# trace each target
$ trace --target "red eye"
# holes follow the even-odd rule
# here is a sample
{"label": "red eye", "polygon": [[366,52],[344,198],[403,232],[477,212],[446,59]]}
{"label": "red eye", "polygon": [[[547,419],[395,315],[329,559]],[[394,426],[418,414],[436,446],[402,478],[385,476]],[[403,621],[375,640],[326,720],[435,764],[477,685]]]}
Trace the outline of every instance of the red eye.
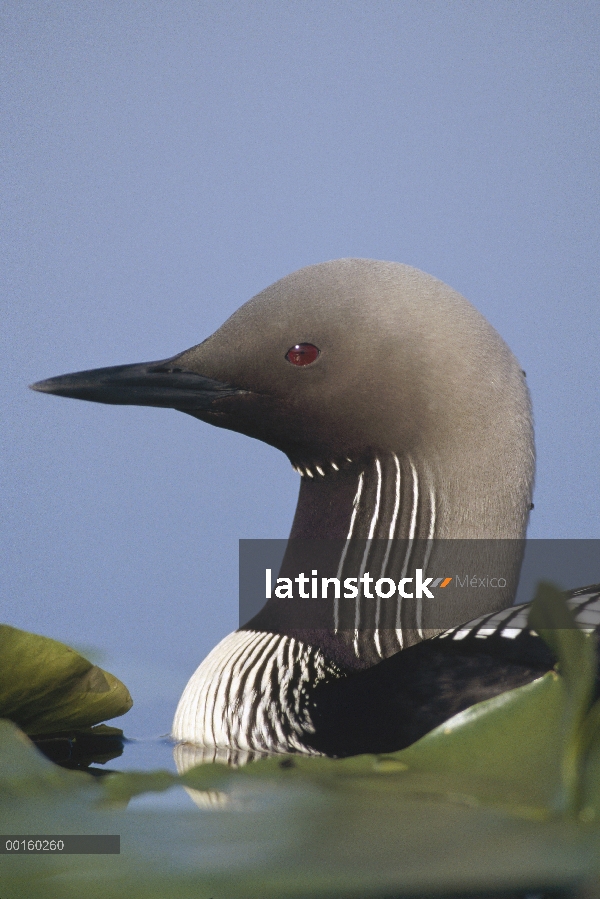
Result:
{"label": "red eye", "polygon": [[285,357],[287,361],[296,366],[305,366],[310,364],[316,360],[320,353],[319,349],[315,346],[309,343],[304,343],[296,345],[289,349]]}

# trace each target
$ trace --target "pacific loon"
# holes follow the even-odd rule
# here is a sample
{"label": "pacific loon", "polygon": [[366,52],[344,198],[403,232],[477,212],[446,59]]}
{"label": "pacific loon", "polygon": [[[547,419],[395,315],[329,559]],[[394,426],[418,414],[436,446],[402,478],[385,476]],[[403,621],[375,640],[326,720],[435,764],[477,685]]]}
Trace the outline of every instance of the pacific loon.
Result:
{"label": "pacific loon", "polygon": [[[240,308],[211,337],[168,360],[68,374],[32,385],[39,391],[100,402],[172,407],[209,423],[258,438],[285,452],[302,479],[289,547],[284,568],[300,571],[305,540],[330,545],[330,574],[373,572],[395,583],[412,571],[443,573],[450,558],[455,567],[461,556],[474,569],[493,552],[504,573],[504,588],[454,594],[443,606],[397,600],[390,607],[359,594],[352,626],[290,620],[286,603],[270,601],[248,624],[220,641],[192,676],[180,700],[172,729],[176,739],[198,745],[199,758],[226,758],[234,761],[270,752],[346,754],[400,749],[464,707],[539,676],[554,664],[547,648],[527,630],[523,611],[513,607],[530,507],[534,473],[534,445],[530,399],[521,367],[499,335],[468,301],[434,277],[403,264],[346,258],[304,268],[275,283]],[[594,591],[572,599],[583,623],[600,616],[600,595]]]}

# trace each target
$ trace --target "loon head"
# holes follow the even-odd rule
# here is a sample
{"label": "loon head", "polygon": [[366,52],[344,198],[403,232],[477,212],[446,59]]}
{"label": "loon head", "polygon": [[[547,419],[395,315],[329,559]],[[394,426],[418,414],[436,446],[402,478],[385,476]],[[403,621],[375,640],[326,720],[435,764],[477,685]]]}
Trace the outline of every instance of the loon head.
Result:
{"label": "loon head", "polygon": [[[216,426],[232,429],[269,443],[286,454],[302,478],[292,537],[413,540],[490,538],[519,542],[524,537],[530,507],[534,467],[533,435],[529,394],[518,362],[496,331],[466,299],[434,277],[405,265],[361,259],[343,259],[306,267],[276,282],[241,307],[212,336],[168,360],[93,370],[61,376],[32,385],[35,390],[99,402],[172,407]],[[516,548],[506,590],[470,600],[469,608],[455,609],[455,623],[511,604],[522,552]],[[354,665],[368,665],[397,650],[399,644],[360,650],[354,639]],[[285,632],[286,628],[270,604],[252,623],[255,628]],[[347,651],[316,635],[302,636],[327,648],[331,655],[348,663]],[[397,558],[395,574],[400,574],[403,561]],[[395,560],[387,558],[392,574]]]}
{"label": "loon head", "polygon": [[285,452],[300,474],[317,482],[332,470],[393,453],[430,474],[439,500],[437,537],[518,538],[524,535],[530,505],[534,465],[533,436],[529,395],[519,363],[491,325],[467,300],[437,279],[407,265],[359,259],[344,259],[306,267],[280,280],[243,305],[210,338],[167,360],[77,372],[32,384],[37,391],[107,403],[172,407],[217,426],[232,429],[262,440]]}

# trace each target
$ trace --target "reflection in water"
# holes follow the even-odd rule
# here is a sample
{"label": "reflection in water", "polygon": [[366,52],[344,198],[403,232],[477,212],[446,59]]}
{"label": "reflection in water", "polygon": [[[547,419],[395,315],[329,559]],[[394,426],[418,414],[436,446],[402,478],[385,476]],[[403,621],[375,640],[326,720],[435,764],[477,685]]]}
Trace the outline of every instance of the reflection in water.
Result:
{"label": "reflection in water", "polygon": [[[173,755],[178,773],[183,774],[192,768],[202,764],[221,763],[235,768],[241,767],[251,762],[270,757],[276,753],[237,750],[239,749],[197,745],[188,743],[177,743],[173,749]],[[203,791],[185,787],[186,791],[199,808],[219,810],[228,806],[232,798],[226,793],[216,790],[207,790]]]}
{"label": "reflection in water", "polygon": [[242,750],[228,747],[203,746],[189,743],[178,743],[174,746],[173,754],[178,773],[183,774],[191,768],[201,764],[220,763],[236,768],[251,762],[271,757],[275,753]]}
{"label": "reflection in water", "polygon": [[[69,733],[45,735],[33,739],[37,746],[47,757],[62,767],[78,769],[94,775],[113,774],[121,772],[162,770],[175,768],[178,774],[182,774],[199,765],[218,763],[234,768],[281,754],[174,742],[169,735],[150,738],[126,738],[121,730],[103,725],[85,730]],[[218,790],[200,790],[185,787],[171,789],[164,792],[152,792],[133,797],[128,806],[130,810],[185,808],[188,800],[183,799],[183,789],[199,809],[217,810],[240,806],[240,798]],[[109,769],[102,767],[107,761],[111,762]]]}
{"label": "reflection in water", "polygon": [[112,772],[108,769],[92,767],[94,765],[103,765],[122,756],[126,740],[121,729],[103,724],[97,726],[69,731],[36,735],[30,735],[30,739],[46,757],[60,766],[72,770],[80,770],[96,776]]}

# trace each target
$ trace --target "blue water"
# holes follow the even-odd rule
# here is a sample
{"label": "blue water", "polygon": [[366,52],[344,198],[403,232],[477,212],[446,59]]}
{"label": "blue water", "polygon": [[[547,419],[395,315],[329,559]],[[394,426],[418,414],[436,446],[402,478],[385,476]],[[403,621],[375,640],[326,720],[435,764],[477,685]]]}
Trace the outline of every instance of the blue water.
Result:
{"label": "blue water", "polygon": [[105,766],[94,765],[94,767],[104,767],[113,771],[147,771],[159,769],[177,773],[177,769],[174,761],[173,754],[174,741],[167,736],[156,735],[156,737],[144,738],[128,738],[125,744],[123,754],[119,757],[108,761]]}

